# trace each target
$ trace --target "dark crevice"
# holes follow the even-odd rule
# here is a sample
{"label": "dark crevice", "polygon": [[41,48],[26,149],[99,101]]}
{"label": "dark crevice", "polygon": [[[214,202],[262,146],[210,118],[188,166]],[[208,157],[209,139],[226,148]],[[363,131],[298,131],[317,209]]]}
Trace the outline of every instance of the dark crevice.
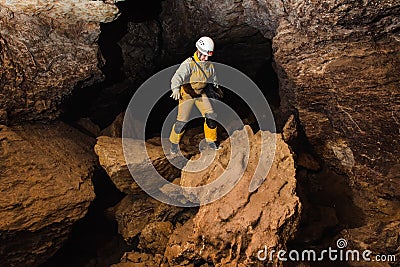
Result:
{"label": "dark crevice", "polygon": [[[301,166],[296,165],[296,173],[297,185],[296,192],[299,197],[303,207],[299,228],[294,239],[288,243],[288,250],[295,249],[298,251],[312,249],[318,252],[329,247],[336,247],[336,242],[340,235],[342,230],[347,229],[361,227],[365,222],[365,215],[360,208],[355,205],[352,198],[352,193],[347,175],[339,174],[329,168],[319,156],[314,151],[306,136],[303,128],[298,126],[298,137],[287,143],[295,155],[295,163],[298,156],[303,153],[307,153],[313,156],[320,166],[320,170],[311,170]],[[327,261],[317,262],[310,263],[310,266],[337,266],[337,263]],[[288,264],[286,266],[290,267],[295,265]],[[342,266],[349,266],[344,263]]]}
{"label": "dark crevice", "polygon": [[[123,65],[124,61],[121,48],[118,43],[128,32],[128,24],[132,22],[137,23],[154,20],[158,21],[159,14],[161,13],[161,0],[148,0],[144,2],[130,1],[125,1],[117,2],[116,4],[120,11],[120,16],[113,22],[100,24],[101,32],[98,40],[99,50],[100,66],[99,67],[104,75],[104,80],[87,87],[77,86],[72,95],[64,102],[60,108],[62,113],[61,119],[69,123],[83,117],[88,117],[103,129],[109,125],[117,115],[125,109],[129,100],[133,93],[132,89],[133,85],[126,76],[123,71]],[[103,103],[106,98],[108,103]],[[113,89],[104,90],[111,87]]]}
{"label": "dark crevice", "polygon": [[107,208],[114,206],[125,196],[118,190],[104,171],[99,169],[95,173],[92,179],[96,196],[95,200],[91,204],[85,217],[80,220],[74,225],[69,238],[62,248],[50,259],[39,267],[47,267],[94,266],[109,266],[114,263],[118,263],[124,252],[130,250],[131,246],[127,245],[123,239],[117,232],[117,224],[113,219],[108,217],[106,212]]}
{"label": "dark crevice", "polygon": [[122,37],[126,35],[128,31],[128,22],[139,23],[152,20],[158,20],[159,15],[161,12],[161,4],[160,0],[148,0],[143,2],[133,1],[125,1],[117,2],[116,4],[120,11],[120,15],[118,19],[110,23],[101,23],[101,34],[98,41],[101,53],[104,57],[106,62],[102,69],[103,72],[106,76],[106,84],[111,85],[122,81],[126,78],[122,71],[123,61],[121,48],[118,44]]}

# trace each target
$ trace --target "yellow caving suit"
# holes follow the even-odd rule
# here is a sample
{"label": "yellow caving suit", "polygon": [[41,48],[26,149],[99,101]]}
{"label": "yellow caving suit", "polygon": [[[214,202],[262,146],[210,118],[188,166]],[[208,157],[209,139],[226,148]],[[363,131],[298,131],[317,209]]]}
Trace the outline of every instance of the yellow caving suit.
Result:
{"label": "yellow caving suit", "polygon": [[[171,143],[178,144],[184,131],[180,129],[176,131],[175,127],[183,128],[181,124],[188,121],[191,110],[194,104],[198,108],[204,118],[205,118],[210,114],[215,114],[209,99],[203,91],[207,84],[206,78],[195,62],[193,61],[192,57],[188,57],[178,68],[171,80],[171,89],[180,88],[181,97],[179,100],[177,121],[172,128],[170,136]],[[198,57],[196,51],[193,57],[203,70],[208,78],[208,82],[218,86],[217,83],[214,66],[211,62],[201,62]],[[205,120],[204,125],[204,129],[205,137],[207,142],[213,142],[217,141],[217,127],[210,128]]]}

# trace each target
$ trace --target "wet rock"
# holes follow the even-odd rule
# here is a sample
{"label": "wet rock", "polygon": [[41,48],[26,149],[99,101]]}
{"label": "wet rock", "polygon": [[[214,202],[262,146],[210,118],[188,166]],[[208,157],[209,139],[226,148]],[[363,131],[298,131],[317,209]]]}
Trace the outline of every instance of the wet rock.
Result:
{"label": "wet rock", "polygon": [[[249,137],[251,150],[250,157],[243,176],[232,190],[221,198],[207,205],[201,206],[194,218],[175,230],[170,239],[165,254],[170,264],[184,265],[201,259],[213,263],[216,267],[231,264],[239,264],[248,265],[255,264],[257,260],[257,252],[265,246],[269,248],[280,249],[285,248],[287,241],[291,239],[296,231],[300,216],[301,205],[295,191],[296,187],[295,171],[293,158],[287,146],[279,135],[276,135],[276,150],[273,164],[265,180],[256,191],[249,193],[250,182],[257,166],[261,141],[261,131],[254,135],[249,127],[246,127]],[[183,171],[181,183],[184,186],[195,186],[208,183],[216,179],[226,167],[230,156],[230,150],[228,142],[223,142],[223,147],[217,154],[215,159],[208,169],[196,173]],[[264,132],[268,140],[274,136],[270,133]]]}
{"label": "wet rock", "polygon": [[1,175],[0,184],[0,247],[2,266],[36,266],[48,259],[59,249],[67,238],[74,223],[85,215],[91,202],[95,197],[92,183],[90,179],[96,164],[96,156],[91,150],[96,140],[85,135],[73,128],[63,123],[58,122],[53,124],[28,124],[12,127],[0,126],[0,171]]}
{"label": "wet rock", "polygon": [[100,33],[100,22],[109,22],[117,18],[118,10],[114,4],[107,4],[102,1],[0,1],[0,44],[1,48],[0,69],[2,76],[0,83],[1,90],[0,95],[0,123],[8,123],[13,124],[26,120],[51,120],[56,118],[60,112],[58,107],[63,100],[70,95],[74,88],[80,88],[94,83],[103,79],[99,66],[97,39]]}

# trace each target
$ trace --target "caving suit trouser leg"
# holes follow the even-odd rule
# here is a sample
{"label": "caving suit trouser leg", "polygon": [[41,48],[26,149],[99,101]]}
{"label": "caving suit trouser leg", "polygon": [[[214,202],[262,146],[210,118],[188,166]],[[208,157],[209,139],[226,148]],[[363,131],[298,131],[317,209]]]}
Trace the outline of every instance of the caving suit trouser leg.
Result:
{"label": "caving suit trouser leg", "polygon": [[193,98],[188,94],[181,88],[180,92],[181,94],[181,99],[179,99],[177,122],[173,125],[170,136],[170,141],[174,144],[178,144],[184,132],[184,126],[187,122],[189,118],[190,113],[194,103],[205,119],[204,126],[204,130],[205,138],[207,142],[213,142],[217,141],[217,126],[215,121],[216,117],[212,106],[208,98],[205,93],[201,94],[201,97]]}

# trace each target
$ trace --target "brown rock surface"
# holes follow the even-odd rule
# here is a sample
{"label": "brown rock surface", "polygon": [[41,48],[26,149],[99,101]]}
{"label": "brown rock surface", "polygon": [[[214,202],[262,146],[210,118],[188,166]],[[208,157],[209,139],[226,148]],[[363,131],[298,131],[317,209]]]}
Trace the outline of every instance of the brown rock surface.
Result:
{"label": "brown rock surface", "polygon": [[150,254],[134,252],[127,252],[122,258],[120,263],[116,264],[114,264],[110,267],[152,267],[154,266],[167,267],[169,266],[167,261],[166,260],[162,255],[158,254],[154,255]]}
{"label": "brown rock surface", "polygon": [[391,168],[399,164],[400,144],[398,139],[400,86],[399,76],[393,73],[400,73],[400,57],[398,51],[400,40],[398,36],[400,5],[399,1],[337,1],[333,2],[317,1],[310,3],[297,1],[296,6],[292,3],[284,6],[288,16],[280,22],[276,35],[273,40],[274,54],[281,85],[282,112],[296,112],[308,139],[314,150],[335,171],[348,176],[348,183],[352,189],[354,203],[362,209],[365,220],[364,225],[341,232],[358,247],[371,249],[376,253],[398,253],[399,242],[390,238],[400,231],[399,225],[395,222],[399,221],[399,190],[400,180],[396,178],[388,178]]}
{"label": "brown rock surface", "polygon": [[0,6],[0,123],[17,123],[24,120],[45,119],[55,119],[59,113],[58,106],[64,98],[70,95],[74,87],[82,87],[102,79],[102,75],[98,67],[98,46],[96,42],[100,32],[100,22],[109,22],[116,18],[118,10],[114,4],[108,4],[101,1],[71,1],[19,1],[1,0]]}
{"label": "brown rock surface", "polygon": [[[286,247],[286,242],[294,236],[300,216],[301,205],[295,191],[296,187],[295,171],[293,158],[287,146],[278,134],[274,161],[266,179],[257,190],[252,193],[248,190],[251,179],[257,166],[258,158],[260,154],[261,140],[261,131],[254,135],[249,127],[245,127],[249,134],[251,151],[248,165],[243,167],[245,171],[242,178],[231,192],[220,199],[207,205],[201,206],[194,218],[186,223],[182,227],[178,227],[170,238],[165,254],[171,265],[180,264],[184,265],[200,259],[212,262],[215,266],[219,266],[243,264],[247,266],[257,262],[257,252],[266,245],[271,249],[282,249]],[[194,186],[211,182],[220,174],[219,168],[225,169],[230,155],[228,142],[223,142],[223,147],[218,153],[213,163],[205,170],[198,173],[184,172],[180,183],[184,186]],[[265,132],[268,137],[274,134]]]}
{"label": "brown rock surface", "polygon": [[[128,243],[134,242],[136,237],[143,234],[142,241],[142,248],[146,249],[150,247],[159,246],[159,243],[163,245],[155,250],[165,249],[164,239],[169,231],[168,227],[179,223],[180,224],[190,219],[195,214],[195,209],[185,209],[160,202],[143,193],[139,195],[128,195],[121,200],[117,205],[109,209],[108,212],[114,217],[118,224],[118,231]],[[161,229],[161,232],[152,236],[149,230],[157,228],[159,225]],[[146,227],[147,231],[143,231]]]}
{"label": "brown rock surface", "polygon": [[85,215],[89,205],[94,198],[94,190],[90,179],[96,162],[96,157],[92,150],[95,140],[62,123],[56,123],[51,125],[31,124],[12,127],[0,126],[0,250],[1,266],[36,266],[46,260],[56,252],[67,238],[73,224]]}
{"label": "brown rock surface", "polygon": [[125,112],[122,112],[117,116],[111,124],[104,129],[102,130],[100,134],[103,136],[107,136],[112,137],[122,138],[122,133],[123,123]]}
{"label": "brown rock surface", "polygon": [[134,238],[141,232],[146,225],[154,220],[154,214],[156,210],[160,203],[152,198],[144,194],[139,195],[128,195],[121,200],[117,205],[109,211],[113,214],[118,224],[118,231],[128,243],[133,242]]}
{"label": "brown rock surface", "polygon": [[172,223],[168,221],[164,222],[153,222],[146,225],[142,231],[140,237],[138,247],[148,253],[153,254],[164,254],[169,238],[173,231],[174,227]]}
{"label": "brown rock surface", "polygon": [[[126,151],[129,162],[126,162],[121,138],[115,138],[104,136],[97,137],[97,142],[95,146],[95,152],[99,157],[100,163],[106,171],[118,189],[127,194],[141,194],[142,191],[135,181],[132,175],[136,175],[139,177],[154,176],[154,168],[165,178],[172,181],[175,178],[180,177],[180,170],[171,164],[165,156],[163,150],[162,146],[147,142],[145,147],[144,141],[132,139],[126,139]],[[128,165],[130,165],[132,174],[129,172]],[[146,160],[149,156],[150,161]],[[179,167],[179,162],[176,163]],[[176,160],[180,162],[181,159]]]}

